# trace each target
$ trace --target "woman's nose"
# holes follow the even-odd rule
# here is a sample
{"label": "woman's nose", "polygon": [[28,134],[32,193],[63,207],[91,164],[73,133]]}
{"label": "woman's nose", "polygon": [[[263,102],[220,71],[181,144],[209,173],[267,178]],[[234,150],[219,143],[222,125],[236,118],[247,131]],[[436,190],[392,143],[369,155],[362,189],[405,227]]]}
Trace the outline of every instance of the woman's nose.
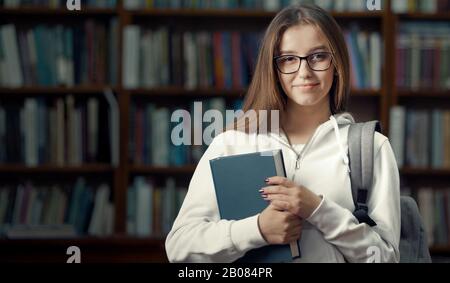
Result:
{"label": "woman's nose", "polygon": [[300,63],[300,68],[298,72],[298,76],[302,78],[306,78],[311,76],[311,71],[312,71],[309,66],[307,61],[306,60],[302,60]]}

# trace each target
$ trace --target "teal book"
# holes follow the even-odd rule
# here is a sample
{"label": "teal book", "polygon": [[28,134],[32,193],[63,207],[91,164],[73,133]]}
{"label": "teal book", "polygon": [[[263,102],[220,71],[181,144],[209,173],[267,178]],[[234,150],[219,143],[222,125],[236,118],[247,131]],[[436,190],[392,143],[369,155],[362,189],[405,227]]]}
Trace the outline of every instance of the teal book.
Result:
{"label": "teal book", "polygon": [[[266,208],[268,204],[261,196],[259,190],[266,186],[265,179],[269,177],[278,176],[286,177],[286,173],[284,165],[282,150],[276,150],[221,157],[211,160],[210,163],[216,194],[221,219],[232,220],[238,220],[247,218],[255,215],[261,212]],[[300,257],[299,245],[298,241],[287,245],[270,245],[249,251],[244,257],[240,258],[237,262],[250,263],[269,263],[290,262],[294,259]]]}

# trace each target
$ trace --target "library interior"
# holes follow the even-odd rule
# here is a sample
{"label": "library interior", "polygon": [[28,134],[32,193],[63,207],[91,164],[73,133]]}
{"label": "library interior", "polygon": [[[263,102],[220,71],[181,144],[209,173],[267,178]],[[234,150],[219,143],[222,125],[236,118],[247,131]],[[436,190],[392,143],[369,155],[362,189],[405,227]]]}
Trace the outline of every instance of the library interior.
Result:
{"label": "library interior", "polygon": [[[79,248],[82,262],[168,262],[165,247],[165,239],[181,207],[197,164],[208,147],[204,142],[178,145],[171,142],[171,134],[176,127],[205,130],[208,109],[224,114],[229,110],[237,111],[242,108],[265,30],[278,11],[291,4],[300,3],[316,4],[329,11],[341,27],[348,47],[351,64],[351,88],[348,111],[359,121],[380,120],[382,133],[389,138],[399,169],[401,194],[412,196],[417,202],[425,228],[432,262],[450,262],[450,0],[166,0],[87,0],[77,1],[55,0],[0,0],[0,262],[66,262],[69,258],[69,247]],[[191,113],[193,119],[189,125],[174,124],[173,113],[181,110],[179,117]]]}

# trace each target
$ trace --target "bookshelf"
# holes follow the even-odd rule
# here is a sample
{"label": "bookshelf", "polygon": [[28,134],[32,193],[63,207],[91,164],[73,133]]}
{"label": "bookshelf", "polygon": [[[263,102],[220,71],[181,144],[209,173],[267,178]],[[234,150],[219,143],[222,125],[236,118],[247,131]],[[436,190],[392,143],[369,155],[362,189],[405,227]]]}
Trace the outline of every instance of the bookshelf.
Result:
{"label": "bookshelf", "polygon": [[[425,135],[423,127],[419,132],[429,138],[425,140],[416,139],[413,145],[407,145],[405,141],[412,137],[405,125],[404,150],[405,157],[401,173],[401,181],[403,189],[417,199],[428,234],[428,239],[430,243],[430,252],[437,262],[442,261],[446,262],[450,253],[448,235],[444,229],[448,228],[449,223],[444,211],[448,203],[447,195],[449,191],[448,187],[450,176],[447,164],[438,161],[439,155],[446,156],[446,150],[441,151],[447,144],[446,140],[436,135],[440,131],[436,125],[441,122],[442,113],[450,108],[450,89],[438,75],[448,71],[438,67],[448,63],[448,59],[445,59],[445,36],[441,35],[440,30],[441,26],[448,26],[450,13],[448,9],[441,9],[436,13],[428,13],[419,11],[403,12],[392,15],[392,29],[395,34],[394,40],[391,42],[393,59],[392,71],[395,78],[391,86],[390,105],[394,118],[390,119],[391,125],[395,124],[399,109],[405,113],[406,123],[413,125],[419,116],[430,123],[424,128],[430,128]],[[409,71],[404,62],[406,52],[418,52],[424,61],[416,62]],[[407,81],[417,74],[413,66],[419,64],[422,71],[427,68],[427,72],[421,72],[419,81],[415,80]],[[405,49],[403,44],[409,40],[412,49]],[[447,126],[446,124],[442,129],[445,134]],[[421,149],[415,150],[410,150],[415,146]],[[443,147],[441,148],[439,141],[443,141]],[[416,152],[426,152],[425,156]],[[394,134],[390,139],[397,139]],[[410,83],[410,88],[405,86]],[[443,161],[448,157],[442,157]],[[428,31],[426,36],[424,30]]]}
{"label": "bookshelf", "polygon": [[[113,74],[117,83],[112,84],[106,80],[105,84],[76,84],[70,87],[58,86],[52,87],[30,86],[16,88],[0,87],[0,102],[31,97],[42,97],[53,99],[71,94],[76,99],[85,99],[89,97],[101,97],[105,88],[112,89],[118,102],[120,116],[119,125],[119,164],[115,167],[107,163],[92,163],[75,166],[39,165],[31,168],[21,164],[0,164],[0,176],[21,180],[23,178],[51,178],[55,176],[62,180],[82,176],[92,177],[110,183],[114,209],[114,227],[113,234],[107,237],[86,237],[53,240],[49,239],[14,240],[0,239],[1,250],[0,261],[18,262],[51,261],[64,262],[67,258],[64,250],[73,244],[82,248],[82,262],[163,262],[167,260],[164,250],[164,236],[145,237],[127,236],[127,191],[136,176],[150,176],[160,183],[170,176],[187,187],[189,180],[195,169],[195,165],[173,166],[159,166],[144,164],[133,164],[129,149],[130,133],[130,120],[133,104],[137,101],[179,106],[197,99],[223,98],[227,104],[244,96],[245,88],[218,89],[213,86],[190,89],[180,86],[166,86],[126,88],[123,83],[122,71],[125,65],[123,56],[124,44],[123,32],[128,25],[136,25],[146,27],[169,26],[177,29],[199,31],[204,25],[208,31],[231,29],[242,29],[249,32],[262,31],[276,13],[271,11],[236,9],[150,9],[126,10],[120,0],[116,8],[85,8],[81,11],[71,11],[61,8],[29,7],[23,8],[0,8],[0,24],[10,23],[31,26],[41,23],[73,25],[73,21],[80,25],[90,18],[105,23],[117,18],[117,73]],[[331,12],[342,26],[347,27],[356,21],[364,30],[377,31],[381,35],[384,52],[381,74],[381,86],[377,88],[354,89],[351,93],[349,110],[354,112],[357,119],[366,120],[375,118],[382,121],[384,135],[389,134],[390,110],[392,105],[411,104],[421,104],[425,98],[431,106],[437,103],[449,104],[450,90],[421,91],[399,90],[394,79],[396,75],[396,42],[398,25],[406,21],[450,21],[450,12],[440,12],[432,15],[418,12],[396,14],[389,8],[391,1],[387,0],[383,11],[339,12]],[[401,170],[401,177],[412,181],[419,179],[431,184],[444,182],[450,179],[450,170],[421,169],[406,167]],[[450,246],[440,245],[431,249],[432,253],[438,255],[450,255]]]}

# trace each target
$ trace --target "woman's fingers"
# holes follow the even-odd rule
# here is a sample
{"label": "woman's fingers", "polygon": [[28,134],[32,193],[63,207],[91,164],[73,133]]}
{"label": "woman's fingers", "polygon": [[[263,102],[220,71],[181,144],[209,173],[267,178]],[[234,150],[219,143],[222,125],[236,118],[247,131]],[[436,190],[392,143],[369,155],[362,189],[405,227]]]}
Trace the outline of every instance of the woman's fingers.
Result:
{"label": "woman's fingers", "polygon": [[289,207],[290,207],[289,203],[285,201],[276,200],[272,200],[274,201],[271,201],[271,204],[276,210],[281,211],[289,211]]}
{"label": "woman's fingers", "polygon": [[265,187],[260,190],[260,193],[263,195],[276,194],[280,194],[289,195],[292,191],[292,189],[287,188],[283,186],[280,186],[276,185],[278,186],[273,186]]}
{"label": "woman's fingers", "polygon": [[288,195],[280,194],[269,194],[264,196],[263,195],[264,200],[271,201],[277,200],[279,201],[290,202],[291,200],[291,199]]}
{"label": "woman's fingers", "polygon": [[266,183],[269,185],[280,185],[288,188],[297,186],[292,181],[284,177],[277,176],[273,176],[275,177],[268,178]]}

